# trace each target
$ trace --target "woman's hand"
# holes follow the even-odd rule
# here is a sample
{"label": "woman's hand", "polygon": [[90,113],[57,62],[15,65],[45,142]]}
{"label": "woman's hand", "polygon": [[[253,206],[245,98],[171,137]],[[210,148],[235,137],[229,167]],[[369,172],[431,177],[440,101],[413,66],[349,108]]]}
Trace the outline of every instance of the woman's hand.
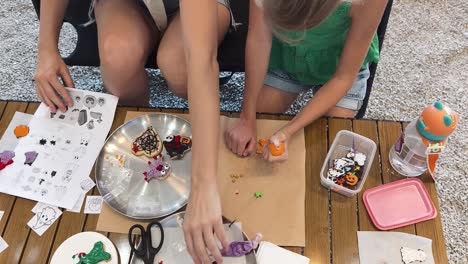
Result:
{"label": "woman's hand", "polygon": [[58,51],[44,50],[39,50],[38,55],[38,60],[34,79],[37,93],[41,101],[47,105],[52,113],[57,111],[57,107],[63,112],[67,112],[67,107],[73,107],[73,102],[68,92],[60,81],[59,77],[67,87],[74,87],[74,85],[67,67],[60,55]]}
{"label": "woman's hand", "polygon": [[189,253],[196,264],[211,264],[212,262],[207,252],[207,248],[218,264],[222,264],[222,258],[220,250],[217,245],[217,239],[221,242],[223,249],[227,249],[228,245],[223,224],[221,209],[221,204],[219,195],[217,185],[213,183],[192,184],[191,192],[185,215],[183,227],[187,248]]}
{"label": "woman's hand", "polygon": [[[284,129],[281,129],[278,131],[270,137],[268,141],[265,145],[263,149],[262,155],[263,159],[268,161],[273,162],[283,161],[288,159],[288,143],[290,136]],[[280,148],[280,144],[284,144],[284,151],[281,155],[277,156],[272,155],[269,148],[270,148],[270,144],[272,144],[278,149]]]}
{"label": "woman's hand", "polygon": [[241,117],[232,128],[225,130],[225,142],[227,147],[234,153],[238,155],[243,157],[250,156],[255,151],[256,147],[256,121],[254,118],[253,120],[247,119]]}

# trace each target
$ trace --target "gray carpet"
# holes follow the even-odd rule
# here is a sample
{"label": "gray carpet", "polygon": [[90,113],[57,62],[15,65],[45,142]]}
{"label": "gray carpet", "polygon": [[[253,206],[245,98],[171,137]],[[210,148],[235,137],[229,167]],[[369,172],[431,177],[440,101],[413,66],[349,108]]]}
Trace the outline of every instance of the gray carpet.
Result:
{"label": "gray carpet", "polygon": [[[461,0],[395,0],[382,55],[367,114],[368,118],[396,120],[409,120],[415,117],[425,105],[439,99],[445,102],[462,115],[466,115],[468,111],[468,2]],[[38,30],[38,23],[31,4],[29,0],[5,0],[0,7],[0,100],[37,101],[31,80],[34,72]],[[465,163],[468,155],[468,135],[466,117],[462,117],[458,129],[451,138],[448,150],[444,153],[439,169],[439,178],[437,186],[440,201],[443,226],[450,263],[468,263],[468,234],[465,229],[468,224],[467,206],[468,202],[468,167]],[[164,81],[159,75],[158,71],[150,71],[152,78],[152,89],[151,104],[157,106],[186,107],[184,101],[168,95]],[[222,110],[238,110],[242,95],[241,89],[244,75],[238,74],[227,86],[221,87]],[[84,89],[101,90],[102,85],[98,69],[87,67],[72,67],[71,70],[76,86]],[[62,32],[60,48],[63,54],[71,51],[76,40],[73,30],[66,26]],[[301,100],[294,108],[301,105]]]}

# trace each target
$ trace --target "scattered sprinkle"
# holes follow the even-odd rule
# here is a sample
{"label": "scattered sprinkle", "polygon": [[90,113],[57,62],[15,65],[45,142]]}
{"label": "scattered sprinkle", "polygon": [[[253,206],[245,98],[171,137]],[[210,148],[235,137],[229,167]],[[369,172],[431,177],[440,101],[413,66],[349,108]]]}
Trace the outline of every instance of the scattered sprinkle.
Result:
{"label": "scattered sprinkle", "polygon": [[263,196],[262,192],[255,192],[254,195],[256,198],[261,198]]}

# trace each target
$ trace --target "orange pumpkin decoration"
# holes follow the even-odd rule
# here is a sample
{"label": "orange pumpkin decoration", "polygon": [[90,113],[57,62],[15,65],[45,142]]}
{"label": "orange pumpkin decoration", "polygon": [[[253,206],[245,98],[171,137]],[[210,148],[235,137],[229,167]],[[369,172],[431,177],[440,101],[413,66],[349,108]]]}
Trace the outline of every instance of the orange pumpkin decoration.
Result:
{"label": "orange pumpkin decoration", "polygon": [[261,139],[258,140],[258,144],[256,152],[257,154],[261,154],[263,151],[263,149],[267,142],[266,139],[261,138]]}
{"label": "orange pumpkin decoration", "polygon": [[14,129],[14,133],[17,138],[26,137],[24,136],[28,135],[29,131],[29,127],[24,125],[20,125],[18,126]]}
{"label": "orange pumpkin decoration", "polygon": [[271,143],[269,145],[269,149],[270,153],[274,156],[279,156],[283,154],[285,150],[285,146],[283,142],[281,142],[279,146],[275,146],[275,144]]}
{"label": "orange pumpkin decoration", "polygon": [[358,182],[359,180],[357,176],[350,172],[348,172],[345,177],[346,181],[347,184],[351,186],[355,186]]}

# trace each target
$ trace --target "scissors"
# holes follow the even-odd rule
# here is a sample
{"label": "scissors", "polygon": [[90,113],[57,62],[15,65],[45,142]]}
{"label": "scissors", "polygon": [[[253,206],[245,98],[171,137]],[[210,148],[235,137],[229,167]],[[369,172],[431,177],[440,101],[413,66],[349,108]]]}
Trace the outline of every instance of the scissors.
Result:
{"label": "scissors", "polygon": [[[149,223],[145,231],[143,226],[139,224],[134,225],[129,229],[128,238],[130,244],[131,252],[131,257],[133,254],[137,257],[142,259],[145,264],[153,264],[156,254],[161,250],[164,240],[164,233],[162,225],[158,221],[154,221]],[[151,231],[153,227],[157,227],[160,231],[161,237],[160,241],[157,247],[153,247]],[[138,235],[141,234],[141,240],[140,244],[136,247],[135,243],[136,239],[135,235]],[[134,232],[136,229],[140,229],[140,233]],[[130,261],[133,259],[130,257]]]}

